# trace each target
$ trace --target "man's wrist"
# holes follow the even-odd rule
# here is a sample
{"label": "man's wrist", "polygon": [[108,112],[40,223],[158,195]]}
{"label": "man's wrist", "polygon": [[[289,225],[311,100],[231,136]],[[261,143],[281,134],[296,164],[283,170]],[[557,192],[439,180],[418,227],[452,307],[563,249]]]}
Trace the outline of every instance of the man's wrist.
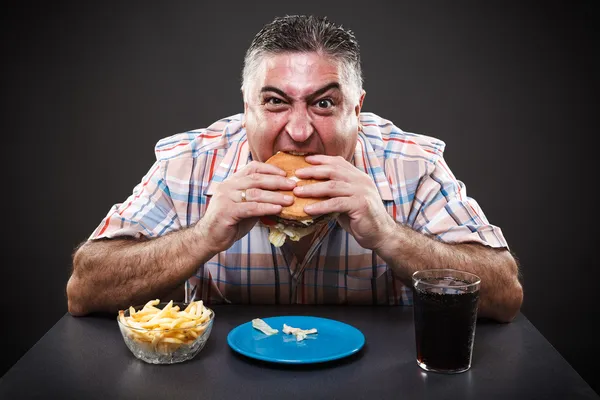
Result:
{"label": "man's wrist", "polygon": [[187,230],[186,245],[190,254],[200,263],[206,262],[207,260],[211,258],[221,250],[213,248],[206,233],[202,226],[198,226],[202,223],[201,219],[195,226]]}
{"label": "man's wrist", "polygon": [[388,231],[386,239],[382,241],[380,246],[374,250],[378,256],[384,260],[389,266],[397,270],[397,268],[401,268],[403,263],[402,258],[403,254],[410,251],[409,246],[411,246],[410,234],[412,233],[410,228],[400,225],[394,221],[393,227]]}
{"label": "man's wrist", "polygon": [[387,224],[387,228],[382,230],[382,237],[377,246],[373,250],[382,258],[386,259],[389,255],[393,256],[397,251],[401,242],[402,231],[400,230],[403,228],[390,218],[390,220]]}

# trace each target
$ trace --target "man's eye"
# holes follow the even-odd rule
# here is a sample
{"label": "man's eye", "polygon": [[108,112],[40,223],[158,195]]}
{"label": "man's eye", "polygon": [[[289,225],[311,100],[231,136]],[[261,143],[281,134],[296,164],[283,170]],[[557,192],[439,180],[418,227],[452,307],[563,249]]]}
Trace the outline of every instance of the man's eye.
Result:
{"label": "man's eye", "polygon": [[329,99],[322,99],[317,102],[317,107],[325,109],[330,108],[333,106],[333,102]]}
{"label": "man's eye", "polygon": [[266,103],[274,105],[278,105],[283,104],[283,101],[280,99],[275,97],[271,97],[267,99],[266,98]]}

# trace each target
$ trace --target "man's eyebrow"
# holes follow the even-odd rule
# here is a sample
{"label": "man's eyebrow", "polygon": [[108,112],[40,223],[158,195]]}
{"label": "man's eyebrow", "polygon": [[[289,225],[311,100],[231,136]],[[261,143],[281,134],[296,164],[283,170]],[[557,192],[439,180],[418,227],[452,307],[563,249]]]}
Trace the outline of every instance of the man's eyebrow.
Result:
{"label": "man's eyebrow", "polygon": [[340,86],[338,82],[332,82],[317,90],[311,94],[307,96],[305,96],[309,99],[313,99],[329,91],[330,90],[335,89],[340,90]]}
{"label": "man's eyebrow", "polygon": [[[335,89],[340,90],[340,84],[337,82],[332,82],[318,89],[314,92],[306,96],[307,99],[312,99],[317,97],[330,90]],[[272,92],[276,93],[284,98],[289,102],[290,98],[285,92],[278,88],[273,86],[265,86],[261,89],[260,93],[268,92]]]}
{"label": "man's eyebrow", "polygon": [[283,97],[287,100],[289,100],[289,96],[284,92],[280,89],[277,88],[273,86],[264,86],[263,88],[262,86],[260,93],[270,92],[274,92]]}

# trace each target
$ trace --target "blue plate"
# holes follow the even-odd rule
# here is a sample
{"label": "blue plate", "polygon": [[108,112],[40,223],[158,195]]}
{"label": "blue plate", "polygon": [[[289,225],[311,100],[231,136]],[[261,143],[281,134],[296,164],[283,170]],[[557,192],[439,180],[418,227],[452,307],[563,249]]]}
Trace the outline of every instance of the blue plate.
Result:
{"label": "blue plate", "polygon": [[[240,325],[231,330],[227,337],[228,345],[235,351],[248,357],[269,362],[289,364],[304,364],[325,362],[349,356],[359,351],[365,343],[365,338],[361,331],[350,325],[334,320],[324,318],[307,316],[279,316],[277,317],[261,318],[271,327],[280,331],[276,334],[269,336],[252,327],[252,321]],[[317,334],[309,334],[306,339],[297,342],[295,336],[283,333],[283,323],[292,327],[304,329],[317,328]]]}

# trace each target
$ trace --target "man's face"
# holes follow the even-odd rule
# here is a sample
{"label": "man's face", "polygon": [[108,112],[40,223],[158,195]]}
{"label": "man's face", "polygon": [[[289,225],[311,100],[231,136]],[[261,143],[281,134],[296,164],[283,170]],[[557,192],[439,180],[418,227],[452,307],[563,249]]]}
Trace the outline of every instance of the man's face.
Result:
{"label": "man's face", "polygon": [[290,53],[264,57],[245,93],[245,123],[250,149],[254,159],[263,162],[278,151],[290,151],[341,156],[349,161],[354,152],[358,133],[359,114],[364,96],[364,92],[359,96],[355,94],[356,89],[343,79],[341,67],[329,58],[315,53]]}

